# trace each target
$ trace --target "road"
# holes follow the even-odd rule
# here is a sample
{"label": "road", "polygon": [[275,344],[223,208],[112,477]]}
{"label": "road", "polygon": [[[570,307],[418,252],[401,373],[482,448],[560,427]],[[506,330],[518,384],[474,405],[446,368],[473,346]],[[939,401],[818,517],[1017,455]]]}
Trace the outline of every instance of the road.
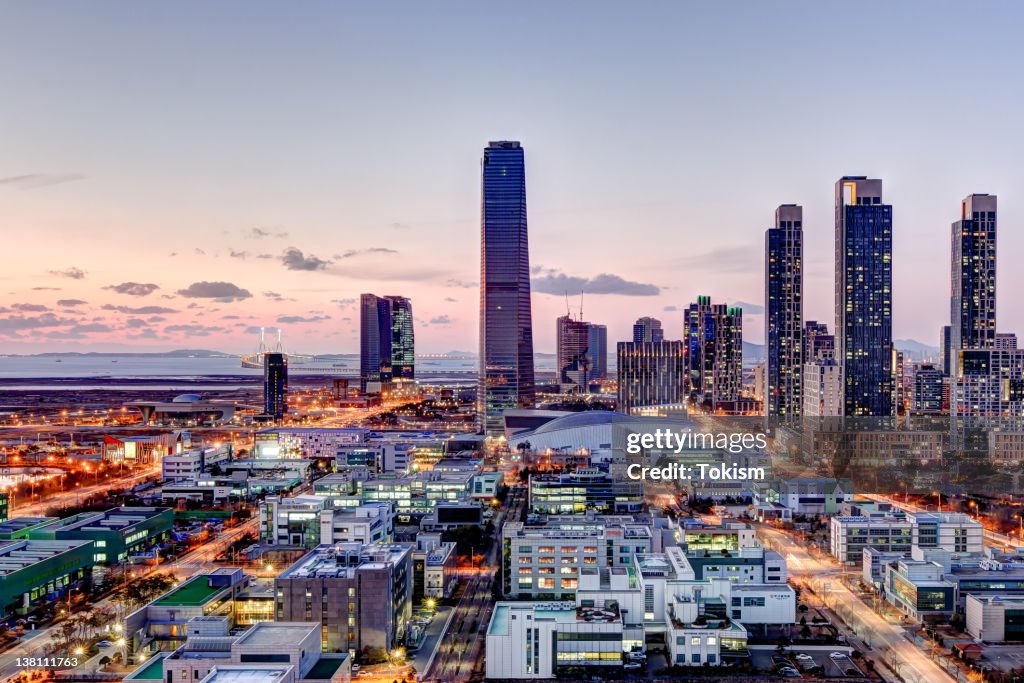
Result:
{"label": "road", "polygon": [[955,679],[936,663],[930,659],[909,640],[905,636],[902,628],[886,621],[848,589],[839,577],[842,570],[836,566],[811,556],[786,533],[770,527],[761,527],[758,532],[773,545],[786,559],[791,582],[807,584],[808,580],[834,578],[827,584],[828,600],[860,637],[877,652],[892,654],[883,661],[906,680],[922,683],[955,683]]}
{"label": "road", "polygon": [[93,485],[75,487],[62,492],[56,492],[47,497],[36,502],[25,504],[15,504],[10,512],[10,516],[44,516],[46,511],[60,505],[76,505],[91,495],[107,492],[112,489],[121,489],[135,486],[149,479],[158,477],[160,471],[158,467],[152,467],[121,477],[106,479]]}
{"label": "road", "polygon": [[444,636],[429,670],[421,673],[421,680],[443,681],[447,683],[462,683],[469,680],[475,671],[482,669],[487,630],[494,605],[493,591],[501,556],[500,530],[506,518],[519,520],[526,503],[525,487],[511,487],[506,503],[493,521],[497,536],[490,547],[481,567],[463,571],[466,582],[448,631]]}

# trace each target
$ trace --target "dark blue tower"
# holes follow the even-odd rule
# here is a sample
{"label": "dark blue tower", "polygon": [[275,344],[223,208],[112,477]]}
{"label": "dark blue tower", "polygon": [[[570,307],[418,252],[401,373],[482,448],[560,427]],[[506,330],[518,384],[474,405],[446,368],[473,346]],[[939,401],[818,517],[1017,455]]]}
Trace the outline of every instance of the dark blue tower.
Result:
{"label": "dark blue tower", "polygon": [[535,392],[524,152],[519,142],[513,141],[489,142],[483,153],[482,169],[480,312],[480,367],[477,402],[480,427],[486,435],[499,435],[503,429],[502,411],[515,408],[533,408]]}

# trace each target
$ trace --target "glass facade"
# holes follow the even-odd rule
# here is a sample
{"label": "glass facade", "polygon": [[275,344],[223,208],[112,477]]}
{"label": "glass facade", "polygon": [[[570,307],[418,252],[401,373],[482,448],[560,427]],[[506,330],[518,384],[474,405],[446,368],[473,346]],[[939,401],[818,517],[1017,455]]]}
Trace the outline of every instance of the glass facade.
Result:
{"label": "glass facade", "polygon": [[275,419],[282,419],[287,411],[287,356],[282,353],[264,353],[264,413],[271,416]]}
{"label": "glass facade", "polygon": [[617,343],[618,408],[620,412],[627,413],[635,407],[678,404],[685,399],[685,356],[683,343],[679,341],[661,341],[657,342],[621,342]]}
{"label": "glass facade", "polygon": [[482,170],[480,316],[480,367],[478,393],[478,419],[484,434],[499,435],[503,430],[502,411],[517,408],[533,408],[535,393],[524,151],[518,141],[490,142],[484,151]]}
{"label": "glass facade", "polygon": [[775,226],[766,231],[765,264],[765,334],[766,342],[765,415],[785,418],[798,416],[801,412],[803,347],[802,296],[803,275],[802,266],[803,246],[802,207],[795,205],[781,205],[776,211]]}
{"label": "glass facade", "polygon": [[836,354],[843,371],[844,393],[844,415],[849,416],[886,417],[893,415],[892,294],[892,207],[882,203],[882,180],[847,176],[836,182],[835,280]]}
{"label": "glass facade", "polygon": [[383,390],[390,388],[394,382],[415,381],[415,351],[413,313],[410,299],[399,296],[387,296],[381,297],[371,294],[362,294],[360,301],[360,388],[365,392],[369,383],[380,383]]}

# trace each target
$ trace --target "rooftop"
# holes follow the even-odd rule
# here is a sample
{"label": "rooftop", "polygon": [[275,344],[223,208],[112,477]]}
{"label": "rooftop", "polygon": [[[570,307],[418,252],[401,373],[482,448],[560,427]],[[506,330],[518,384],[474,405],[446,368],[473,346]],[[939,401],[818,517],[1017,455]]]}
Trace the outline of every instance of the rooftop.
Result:
{"label": "rooftop", "polygon": [[251,665],[227,665],[214,667],[207,676],[201,679],[200,683],[276,683],[283,679],[292,666],[282,664],[278,665],[255,666]]}
{"label": "rooftop", "polygon": [[314,680],[327,680],[331,678],[343,664],[348,655],[342,654],[340,655],[322,655],[313,666],[305,675],[305,679]]}
{"label": "rooftop", "polygon": [[236,645],[263,648],[282,645],[295,645],[301,642],[313,632],[319,633],[321,627],[319,623],[281,622],[260,622],[255,624],[237,639]]}
{"label": "rooftop", "polygon": [[187,581],[157,600],[155,604],[163,606],[200,606],[208,602],[216,595],[225,590],[225,586],[211,586],[206,575],[199,575]]}
{"label": "rooftop", "polygon": [[83,540],[17,540],[3,543],[0,547],[0,576],[4,576],[30,568],[44,560],[91,545],[93,541]]}
{"label": "rooftop", "polygon": [[375,565],[383,566],[388,563],[395,563],[412,550],[412,544],[376,544],[366,545],[356,542],[321,545],[297,561],[280,575],[278,579],[307,578],[353,578],[355,569]]}
{"label": "rooftop", "polygon": [[172,509],[164,507],[120,507],[96,513],[90,512],[80,514],[54,523],[51,528],[55,531],[72,531],[76,530],[91,531],[120,531],[153,518]]}

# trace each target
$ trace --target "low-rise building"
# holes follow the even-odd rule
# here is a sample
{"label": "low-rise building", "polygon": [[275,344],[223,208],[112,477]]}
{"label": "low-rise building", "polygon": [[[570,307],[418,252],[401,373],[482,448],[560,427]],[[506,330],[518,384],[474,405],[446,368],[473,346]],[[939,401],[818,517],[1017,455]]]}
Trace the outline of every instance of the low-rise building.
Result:
{"label": "low-rise building", "polygon": [[648,526],[637,524],[610,524],[598,518],[591,521],[570,522],[556,521],[528,526],[518,522],[506,522],[502,527],[504,594],[508,598],[565,599],[574,597],[579,581],[580,571],[587,567],[631,566],[635,555],[649,553],[653,550],[651,530]]}
{"label": "low-rise building", "polygon": [[215,447],[195,448],[186,449],[165,455],[161,461],[162,475],[162,480],[166,482],[173,481],[194,481],[199,478],[206,469],[230,460],[232,456],[232,449],[230,445],[223,445]]}
{"label": "low-rise building", "polygon": [[395,507],[392,503],[379,502],[362,504],[354,508],[324,509],[320,511],[320,527],[319,540],[320,544],[330,544],[355,542],[364,544],[389,543],[394,540]]}
{"label": "low-rise building", "polygon": [[268,496],[259,505],[260,542],[267,545],[312,548],[320,545],[321,527],[321,514],[327,507],[327,497],[312,495],[301,495],[293,497]]}
{"label": "low-rise building", "polygon": [[452,542],[441,542],[438,534],[420,533],[417,537],[416,546],[413,552],[414,585],[413,590],[414,601],[424,598],[446,598],[451,596],[458,582],[456,544]]}
{"label": "low-rise building", "polygon": [[711,578],[727,578],[737,583],[756,584],[785,584],[787,580],[787,570],[785,558],[777,552],[758,547],[746,547],[731,551],[723,549],[718,551],[706,550],[686,551],[684,560],[692,569],[694,579],[699,581]]}
{"label": "low-rise building", "polygon": [[976,641],[991,642],[1024,642],[1024,596],[988,595],[967,595],[965,608],[966,612],[966,630]]}
{"label": "low-rise building", "polygon": [[587,468],[568,473],[534,475],[529,478],[529,491],[530,511],[535,514],[584,514],[589,511],[599,514],[618,514],[642,512],[644,501],[641,482],[616,478],[596,468]]}
{"label": "low-rise building", "polygon": [[779,502],[792,510],[794,514],[815,515],[834,514],[842,503],[855,496],[855,486],[847,479],[800,477],[778,481]]}
{"label": "low-rise building", "polygon": [[316,622],[323,626],[325,650],[355,652],[367,647],[391,649],[404,634],[411,617],[413,581],[412,558],[413,545],[407,544],[376,544],[342,543],[317,547],[278,576],[275,583],[276,603],[275,608],[277,620]]}
{"label": "low-rise building", "polygon": [[34,540],[23,539],[0,543],[0,612],[5,615],[13,613],[23,614],[41,602],[58,600],[91,573],[95,554],[93,542],[86,540]]}
{"label": "low-rise building", "polygon": [[952,615],[956,608],[956,589],[953,583],[945,580],[942,566],[933,562],[910,560],[899,560],[887,565],[884,592],[887,601],[898,608],[914,620],[919,621],[925,616],[936,615]]}
{"label": "low-rise building", "polygon": [[233,599],[248,585],[249,578],[242,569],[224,567],[192,577],[166,593],[128,615],[125,621],[125,637],[131,639],[136,650],[158,651],[176,647],[192,634],[189,630],[193,619],[200,617],[230,617],[233,612]]}
{"label": "low-rise building", "polygon": [[623,663],[623,624],[618,609],[577,606],[574,602],[497,602],[487,631],[485,667],[487,679],[552,679],[566,667],[621,667]]}
{"label": "low-rise building", "polygon": [[29,537],[38,540],[84,540],[93,542],[95,563],[110,565],[126,561],[131,557],[151,552],[153,547],[167,540],[173,526],[174,514],[173,509],[164,507],[120,507],[101,512],[85,512],[36,528],[29,533]]}
{"label": "low-rise building", "polygon": [[830,552],[839,562],[852,562],[862,559],[864,549],[870,546],[882,552],[910,553],[912,546],[912,524],[909,520],[893,517],[876,518],[861,516],[833,516],[830,522]]}
{"label": "low-rise building", "polygon": [[159,654],[145,662],[123,679],[127,683],[158,680],[176,683],[184,681],[206,683],[349,683],[351,679],[351,657],[348,653],[336,654],[322,654],[321,629],[318,624],[295,622],[262,622],[254,625],[237,637],[213,630],[202,635],[190,635],[186,642],[172,652]]}

